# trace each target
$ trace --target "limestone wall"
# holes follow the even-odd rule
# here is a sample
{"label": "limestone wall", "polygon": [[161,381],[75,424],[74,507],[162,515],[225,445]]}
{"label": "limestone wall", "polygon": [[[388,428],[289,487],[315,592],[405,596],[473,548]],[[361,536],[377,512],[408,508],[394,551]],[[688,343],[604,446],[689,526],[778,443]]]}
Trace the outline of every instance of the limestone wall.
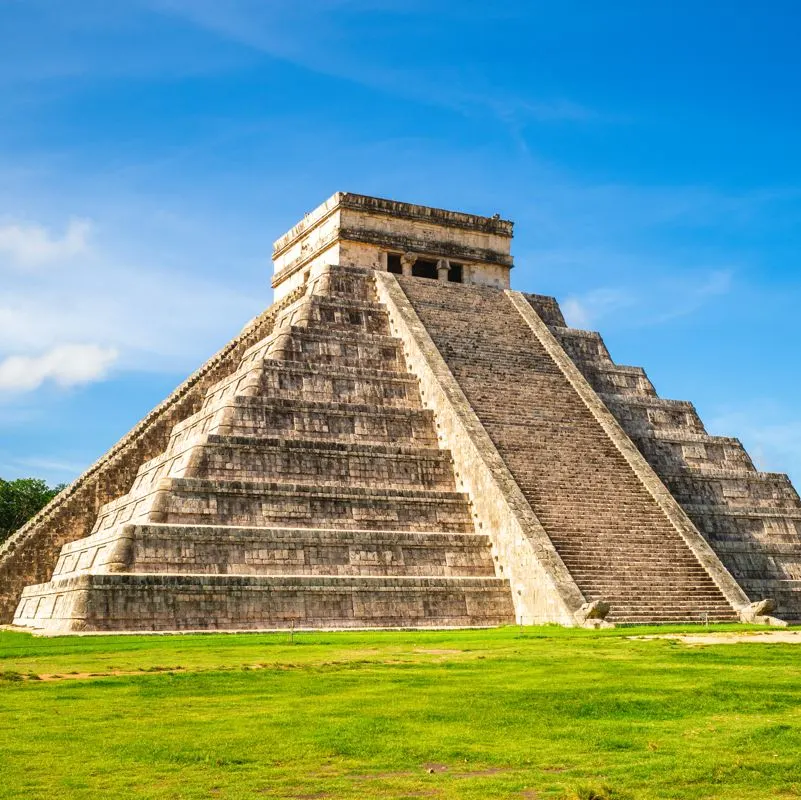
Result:
{"label": "limestone wall", "polygon": [[[269,334],[276,314],[282,306],[276,303],[246,326],[243,331],[194,373],[92,466],[0,547],[0,624],[10,623],[23,588],[28,585],[47,581],[55,568],[63,544],[90,535],[99,507],[128,492],[142,463],[157,456],[166,449],[174,425],[199,410],[208,388],[236,370],[245,350]],[[287,305],[303,292],[299,290],[286,299]]]}

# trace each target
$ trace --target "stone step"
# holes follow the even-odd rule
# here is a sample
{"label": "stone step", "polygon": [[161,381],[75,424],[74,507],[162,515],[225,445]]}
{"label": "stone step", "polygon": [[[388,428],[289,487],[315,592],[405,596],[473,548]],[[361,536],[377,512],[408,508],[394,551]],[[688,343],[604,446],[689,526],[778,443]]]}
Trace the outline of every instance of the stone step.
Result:
{"label": "stone step", "polygon": [[151,495],[133,500],[124,497],[105,505],[99,512],[93,534],[127,522],[157,522],[191,524],[228,524],[236,526],[277,526],[424,531],[471,532],[473,527],[466,496],[456,492],[341,487],[316,487],[308,485],[262,481],[214,481],[191,478],[164,478]]}
{"label": "stone step", "polygon": [[592,362],[578,362],[577,365],[584,376],[596,392],[614,394],[629,397],[657,397],[656,391],[653,385],[642,368],[619,365],[614,363]]}
{"label": "stone step", "polygon": [[308,329],[308,333],[295,333],[293,328],[293,333],[277,340],[271,351],[271,357],[278,360],[320,364],[325,363],[406,373],[407,369],[403,356],[401,342],[386,337],[369,334],[364,338],[375,336],[376,341],[348,341],[348,337],[331,337],[329,333],[324,334],[313,329]]}
{"label": "stone step", "polygon": [[410,408],[420,408],[419,386],[417,378],[409,374],[401,374],[388,371],[321,365],[294,364],[286,362],[273,362],[265,361],[261,384],[261,396],[272,396],[329,402],[359,403]]}
{"label": "stone step", "polygon": [[628,584],[633,579],[653,585],[656,592],[662,583],[676,585],[683,583],[697,586],[699,590],[708,589],[714,585],[711,579],[703,568],[683,564],[675,567],[641,563],[632,565],[626,560],[609,559],[606,563],[599,564],[597,568],[587,565],[586,561],[582,564],[578,559],[562,558],[573,576],[594,580],[601,584],[614,583],[618,578]]}
{"label": "stone step", "polygon": [[414,376],[397,372],[322,364],[316,365],[289,362],[273,361],[268,359],[242,373],[236,373],[209,392],[203,404],[204,409],[214,407],[233,396],[277,397],[310,401],[356,403],[371,405],[385,405],[407,408],[420,408],[418,381]]}
{"label": "stone step", "polygon": [[489,539],[486,535],[370,530],[347,530],[184,525],[143,524],[123,526],[112,534],[97,534],[64,546],[53,576],[62,577],[79,571],[106,572],[283,575],[349,575],[495,577]]}
{"label": "stone step", "polygon": [[801,578],[801,561],[797,557],[787,564],[781,559],[776,559],[769,556],[756,557],[752,554],[722,554],[721,558],[732,574],[736,574],[739,583],[750,580],[772,581],[777,580],[792,580]]}
{"label": "stone step", "polygon": [[385,444],[344,443],[270,437],[214,435],[206,435],[204,442],[196,446],[190,470],[184,475],[214,480],[273,480],[324,486],[388,486],[453,491],[455,487],[450,452],[434,447],[424,448]]}
{"label": "stone step", "polygon": [[616,625],[650,625],[688,623],[712,623],[735,622],[739,619],[733,611],[712,613],[694,610],[687,611],[682,610],[672,613],[663,610],[649,614],[631,614],[610,612],[606,620]]}
{"label": "stone step", "polygon": [[778,508],[770,504],[762,506],[756,504],[737,506],[721,503],[693,503],[685,502],[681,504],[685,512],[693,519],[704,517],[714,517],[738,519],[767,520],[801,520],[801,508],[794,506],[783,508]]}
{"label": "stone step", "polygon": [[777,511],[766,510],[744,515],[736,514],[734,510],[726,506],[711,507],[703,506],[704,512],[699,512],[697,507],[686,505],[685,509],[697,527],[712,544],[723,541],[784,542],[792,542],[801,548],[801,515],[794,511]]}
{"label": "stone step", "polygon": [[[679,569],[683,572],[696,573],[696,562],[691,562],[687,559],[683,559],[677,564],[675,557],[680,555],[683,551],[677,548],[673,550],[665,550],[663,557],[656,561],[647,557],[643,552],[649,545],[627,551],[596,545],[583,548],[579,545],[568,547],[559,542],[554,544],[562,559],[567,563],[578,565],[584,563],[587,569],[594,571],[600,571],[606,569],[611,565],[624,567],[628,565],[639,567],[649,565],[651,569],[660,568],[664,570]],[[699,563],[698,568],[703,571]]]}
{"label": "stone step", "polygon": [[765,472],[738,466],[713,466],[704,464],[690,467],[676,465],[660,471],[659,475],[668,478],[691,478],[702,480],[728,479],[749,481],[759,483],[791,485],[788,477],[785,473]]}
{"label": "stone step", "polygon": [[750,537],[730,537],[720,538],[710,537],[710,542],[718,554],[735,553],[752,553],[756,555],[762,554],[774,556],[793,556],[801,560],[801,541],[797,535],[788,534],[784,536],[775,535],[767,539],[758,539]]}
{"label": "stone step", "polygon": [[226,404],[215,409],[202,411],[175,426],[170,443],[171,450],[184,441],[207,432],[235,435],[275,435],[323,440],[372,442],[377,443],[394,442],[425,446],[435,445],[437,441],[432,411],[420,408],[410,409],[390,406],[325,402],[297,399],[250,397],[241,396],[229,399]]}
{"label": "stone step", "polygon": [[739,441],[735,439],[686,432],[682,435],[672,432],[667,435],[662,431],[647,431],[633,438],[634,442],[655,470],[660,473],[671,470],[694,469],[707,470],[711,469],[738,470],[749,472],[757,472],[752,461]]}
{"label": "stone step", "polygon": [[168,479],[169,485],[163,496],[163,503],[151,513],[151,521],[205,523],[220,515],[232,524],[262,524],[262,520],[281,525],[294,523],[300,526],[321,527],[341,525],[347,528],[369,528],[412,530],[441,530],[445,532],[469,532],[473,528],[465,494],[455,492],[386,488],[322,487],[265,481],[235,482],[209,481],[198,479]]}
{"label": "stone step", "polygon": [[566,327],[564,317],[556,298],[550,296],[528,293],[524,293],[525,298],[545,324],[549,326],[553,332],[555,328]]}
{"label": "stone step", "polygon": [[626,396],[614,393],[598,393],[598,395],[630,436],[639,436],[649,430],[674,429],[679,428],[689,432],[706,433],[702,422],[694,406],[686,401],[666,399],[655,397]]}
{"label": "stone step", "polygon": [[660,470],[660,477],[680,504],[696,504],[700,502],[720,504],[735,508],[749,507],[764,504],[773,509],[801,509],[801,500],[785,474],[752,472],[747,470],[699,469],[690,470]]}
{"label": "stone step", "polygon": [[330,577],[136,574],[114,573],[79,575],[25,588],[14,624],[56,632],[194,630],[236,630],[372,628],[440,628],[501,625],[515,622],[508,582],[495,578],[371,577]]}
{"label": "stone step", "polygon": [[743,447],[740,440],[734,437],[721,436],[691,431],[681,428],[665,428],[659,430],[649,431],[647,434],[648,438],[656,439],[661,441],[685,444],[695,444],[737,446]]}
{"label": "stone step", "polygon": [[681,597],[668,593],[649,595],[628,591],[624,588],[620,588],[616,591],[611,591],[605,588],[597,589],[593,587],[584,591],[585,596],[603,598],[621,613],[633,613],[659,611],[669,612],[681,610],[694,609],[701,611],[733,611],[730,605],[718,595],[700,594],[696,597],[687,595]]}
{"label": "stone step", "polygon": [[587,361],[611,364],[612,360],[608,350],[605,345],[600,333],[567,327],[554,326],[551,329],[557,339],[573,361],[579,364]]}
{"label": "stone step", "polygon": [[256,363],[265,358],[276,360],[304,362],[386,370],[394,372],[407,372],[400,341],[392,337],[379,334],[291,326],[275,333],[250,349],[243,355],[242,366]]}
{"label": "stone step", "polygon": [[310,280],[307,286],[307,294],[323,295],[328,297],[341,298],[348,298],[375,302],[376,298],[374,279],[371,270],[338,266],[333,266],[324,270]]}
{"label": "stone step", "polygon": [[791,591],[801,593],[801,579],[771,579],[767,581],[763,581],[759,579],[746,579],[744,582],[744,588],[749,589],[759,589],[763,587],[772,587],[780,591],[787,592]]}
{"label": "stone step", "polygon": [[677,444],[699,444],[715,446],[721,445],[735,447],[742,447],[742,442],[733,436],[716,436],[710,433],[699,433],[695,431],[689,431],[684,428],[661,428],[657,431],[647,431],[644,435],[650,439],[655,439],[662,442],[674,442]]}
{"label": "stone step", "polygon": [[[633,576],[620,576],[615,580],[601,581],[595,576],[582,576],[578,575],[573,577],[583,593],[600,596],[611,601],[623,597],[628,598],[634,605],[651,602],[664,605],[668,607],[675,603],[702,606],[718,604],[729,605],[726,601],[721,599],[721,593],[713,583],[694,585],[690,583],[669,581],[656,576],[651,581]],[[660,589],[654,588],[657,583]]]}
{"label": "stone step", "polygon": [[[576,559],[562,557],[574,577],[590,578],[601,583],[613,583],[618,578],[630,580],[632,577],[646,582],[653,581],[654,577],[659,577],[660,582],[667,582],[674,586],[684,582],[688,585],[698,585],[699,579],[705,584],[709,579],[703,567],[696,569],[684,566],[673,569],[669,567],[655,568],[654,564],[643,561],[634,564],[625,559],[609,559],[607,563],[601,563],[596,567],[592,567]],[[614,572],[609,568],[614,566]]]}
{"label": "stone step", "polygon": [[280,328],[285,324],[314,328],[323,328],[329,330],[344,330],[348,331],[359,330],[370,333],[389,334],[388,315],[383,305],[376,301],[369,301],[340,297],[327,297],[319,295],[307,295],[304,300],[285,313],[279,323]]}
{"label": "stone step", "polygon": [[128,495],[132,498],[151,491],[162,477],[192,477],[228,480],[271,480],[324,485],[374,486],[379,485],[451,491],[455,488],[450,452],[436,447],[417,447],[400,445],[338,442],[259,436],[237,436],[226,434],[202,434],[143,464]]}

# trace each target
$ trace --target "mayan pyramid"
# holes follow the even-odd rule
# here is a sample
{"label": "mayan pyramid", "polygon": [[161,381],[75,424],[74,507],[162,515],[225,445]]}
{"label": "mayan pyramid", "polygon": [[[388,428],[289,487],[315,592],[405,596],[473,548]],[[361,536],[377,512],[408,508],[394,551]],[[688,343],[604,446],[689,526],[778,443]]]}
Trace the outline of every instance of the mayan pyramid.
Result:
{"label": "mayan pyramid", "polygon": [[801,621],[801,501],[786,476],[758,472],[737,439],[709,436],[691,403],[660,398],[642,368],[615,364],[598,333],[567,328],[555,299],[510,291],[512,222],[339,192],[275,242],[274,303],[0,549],[0,621],[46,632],[487,626],[552,622],[568,625],[694,621]]}

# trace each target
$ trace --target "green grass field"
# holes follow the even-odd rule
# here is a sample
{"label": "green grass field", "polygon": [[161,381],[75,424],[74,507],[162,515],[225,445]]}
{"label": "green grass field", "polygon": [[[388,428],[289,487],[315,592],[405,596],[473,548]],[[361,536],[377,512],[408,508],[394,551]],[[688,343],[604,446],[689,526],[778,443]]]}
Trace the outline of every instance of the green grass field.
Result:
{"label": "green grass field", "polygon": [[801,798],[801,647],[785,644],[741,644],[694,647],[673,640],[629,638],[654,630],[622,629],[601,632],[515,627],[488,631],[349,633],[279,634],[31,638],[25,634],[0,632],[0,798],[386,798]]}

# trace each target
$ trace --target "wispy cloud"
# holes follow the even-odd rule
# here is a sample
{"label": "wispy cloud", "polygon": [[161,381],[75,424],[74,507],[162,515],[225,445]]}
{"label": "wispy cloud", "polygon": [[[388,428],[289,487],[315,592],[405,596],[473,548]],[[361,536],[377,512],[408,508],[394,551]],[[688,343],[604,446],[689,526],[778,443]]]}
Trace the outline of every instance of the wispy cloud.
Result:
{"label": "wispy cloud", "polygon": [[115,349],[89,344],[65,344],[57,346],[42,354],[34,356],[20,355],[12,355],[0,361],[0,393],[5,392],[15,393],[32,391],[48,381],[65,388],[100,380],[105,376],[118,355]]}
{"label": "wispy cloud", "polygon": [[694,271],[679,278],[662,278],[653,283],[635,288],[613,287],[597,288],[581,294],[569,295],[561,301],[562,310],[569,325],[580,328],[588,328],[614,318],[624,327],[642,327],[663,324],[680,317],[691,315],[700,310],[713,299],[729,292],[732,286],[733,276],[730,270],[717,269],[709,271]]}
{"label": "wispy cloud", "polygon": [[70,219],[62,236],[41,225],[34,223],[8,222],[0,225],[0,271],[4,263],[21,267],[32,267],[72,258],[89,252],[89,238],[92,228],[92,222],[87,219]]}
{"label": "wispy cloud", "polygon": [[[417,65],[417,59],[398,59],[398,36],[407,25],[416,31],[430,22],[430,4],[383,2],[333,2],[329,0],[309,0],[301,4],[290,2],[263,3],[251,0],[143,0],[146,6],[158,12],[176,17],[222,38],[313,72],[340,79],[410,100],[449,109],[464,114],[490,114],[515,132],[527,122],[560,123],[619,122],[621,117],[600,112],[572,99],[563,97],[534,97],[493,81],[478,68],[476,60],[460,59],[446,66]],[[481,7],[481,19],[486,20],[488,9]],[[475,13],[463,8],[469,19]]]}
{"label": "wispy cloud", "polygon": [[587,328],[608,315],[630,307],[637,302],[637,297],[628,290],[617,288],[598,288],[579,296],[573,295],[567,297],[561,304],[562,311],[569,325],[578,328]]}

